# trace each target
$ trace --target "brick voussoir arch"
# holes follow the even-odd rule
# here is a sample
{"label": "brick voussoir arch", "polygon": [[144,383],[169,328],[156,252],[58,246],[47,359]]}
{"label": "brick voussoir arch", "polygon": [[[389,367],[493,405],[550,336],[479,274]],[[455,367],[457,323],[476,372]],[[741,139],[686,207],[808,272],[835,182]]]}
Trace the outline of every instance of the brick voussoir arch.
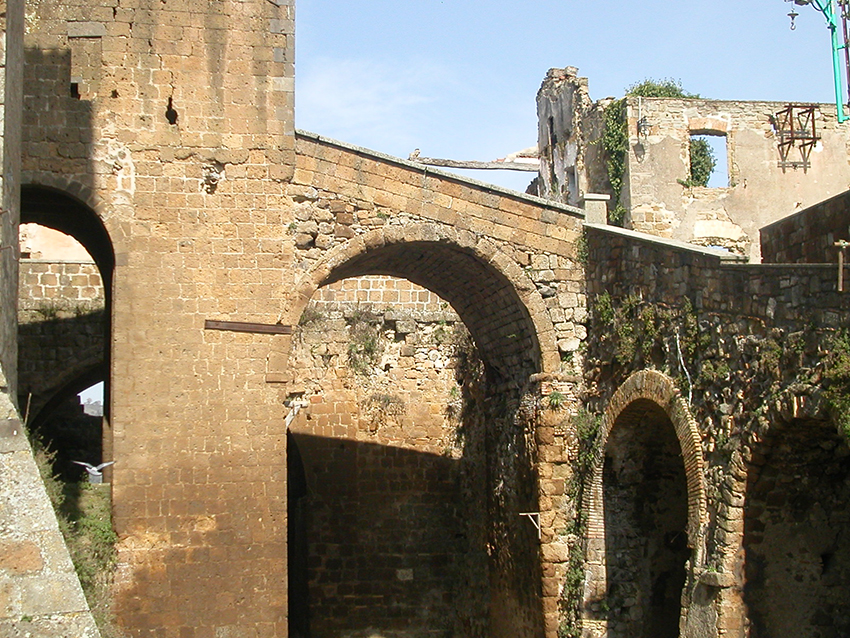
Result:
{"label": "brick voussoir arch", "polygon": [[[699,548],[702,531],[707,520],[706,493],[704,478],[705,463],[702,455],[698,426],[687,405],[671,378],[655,370],[642,370],[631,375],[614,393],[604,414],[601,426],[600,450],[605,451],[609,434],[623,411],[636,401],[647,400],[657,404],[667,415],[674,427],[683,458],[688,492],[688,543],[691,548]],[[588,538],[604,539],[603,484],[604,453],[600,453],[589,480],[588,499],[584,507],[588,515]]]}
{"label": "brick voussoir arch", "polygon": [[[375,254],[405,245],[417,245],[430,246],[470,257],[476,262],[480,270],[489,270],[495,278],[502,278],[515,296],[517,306],[522,304],[539,350],[541,372],[556,372],[560,364],[554,328],[542,297],[523,269],[504,253],[491,241],[464,230],[459,230],[433,223],[421,223],[409,225],[385,227],[362,234],[332,249],[309,271],[305,273],[295,287],[296,293],[289,307],[281,317],[281,322],[295,325],[315,292],[322,286],[337,280],[364,274],[378,274],[359,271],[354,263]],[[288,343],[284,347],[287,351],[279,353],[288,356]]]}

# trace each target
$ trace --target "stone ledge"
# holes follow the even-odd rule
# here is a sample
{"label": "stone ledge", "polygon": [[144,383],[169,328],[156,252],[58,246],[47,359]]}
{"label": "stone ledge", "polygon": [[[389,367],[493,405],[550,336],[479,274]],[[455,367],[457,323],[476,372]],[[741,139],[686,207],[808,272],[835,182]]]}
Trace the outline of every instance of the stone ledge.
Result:
{"label": "stone ledge", "polygon": [[733,574],[726,572],[704,571],[699,575],[698,580],[701,584],[711,587],[722,588],[728,588],[733,586],[735,580]]}

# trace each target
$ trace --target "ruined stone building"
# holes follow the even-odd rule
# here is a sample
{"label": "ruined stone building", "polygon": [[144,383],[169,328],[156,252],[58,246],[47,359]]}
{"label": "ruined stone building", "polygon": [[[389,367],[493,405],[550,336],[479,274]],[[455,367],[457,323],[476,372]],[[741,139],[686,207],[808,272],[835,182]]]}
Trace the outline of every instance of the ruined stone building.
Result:
{"label": "ruined stone building", "polygon": [[[26,443],[10,400],[30,405],[28,425],[36,427],[52,407],[98,379],[107,383],[101,459],[116,461],[107,473],[118,540],[113,609],[126,635],[195,638],[291,636],[650,637],[840,636],[850,633],[848,508],[850,497],[848,296],[839,290],[836,241],[849,239],[846,133],[822,106],[812,110],[818,137],[803,157],[799,138],[778,153],[776,116],[785,105],[627,99],[628,158],[619,201],[627,210],[624,229],[607,225],[600,204],[613,193],[600,144],[603,105],[590,103],[585,85],[570,69],[549,72],[539,95],[543,198],[501,189],[293,128],[294,8],[291,0],[36,0],[7,0],[4,27],[2,219],[2,365],[9,415],[0,431],[0,545],[0,602],[0,633],[96,635],[49,522],[20,516]],[[683,188],[689,136],[697,132],[727,135],[730,186],[718,189]],[[84,246],[93,263],[19,258],[17,223],[35,223],[71,235]],[[62,573],[62,591],[44,584]]]}
{"label": "ruined stone building", "polygon": [[[603,138],[605,111],[615,101],[609,98],[595,102],[590,99],[587,79],[579,77],[574,67],[550,70],[537,96],[539,119],[538,145],[541,150],[541,194],[576,206],[595,194],[608,194],[612,206],[619,202],[627,212],[624,224],[627,228],[705,246],[720,246],[756,262],[760,261],[759,228],[846,191],[850,183],[850,166],[847,159],[850,132],[836,121],[834,104],[789,105],[781,102],[722,101],[698,98],[649,98],[627,95],[624,106],[627,124],[625,164],[619,198],[614,194],[609,177]],[[693,136],[713,136],[725,142],[725,156],[718,159],[727,167],[728,183],[714,188],[686,185],[689,172],[689,142]],[[818,259],[829,262],[830,255],[825,253]]]}

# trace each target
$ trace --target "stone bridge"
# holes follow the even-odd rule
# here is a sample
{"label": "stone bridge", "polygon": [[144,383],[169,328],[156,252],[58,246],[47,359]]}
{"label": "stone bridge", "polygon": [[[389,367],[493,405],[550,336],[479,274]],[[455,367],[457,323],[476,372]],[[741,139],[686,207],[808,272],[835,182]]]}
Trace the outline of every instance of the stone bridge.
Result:
{"label": "stone bridge", "polygon": [[[827,266],[748,266],[729,262],[715,252],[583,223],[584,212],[294,130],[294,8],[290,0],[84,2],[40,0],[25,41],[21,216],[76,235],[96,260],[105,288],[109,401],[104,450],[113,460],[113,519],[120,540],[115,585],[117,618],[131,636],[211,637],[356,634],[502,636],[634,635],[744,636],[751,623],[776,636],[793,626],[826,626],[843,633],[849,565],[839,514],[850,502],[842,482],[806,473],[819,466],[833,478],[847,471],[845,444],[818,380],[842,378],[825,357],[849,310]],[[475,344],[444,340],[446,316],[401,318],[351,305],[319,320],[312,304],[332,299],[352,278],[389,286],[387,277],[429,290],[451,307]],[[807,595],[818,615],[788,614],[771,601],[764,584],[779,579],[789,596],[820,575],[822,582]],[[800,563],[781,563],[799,519],[817,531]],[[373,351],[381,339],[389,353],[359,378],[334,362]],[[782,474],[818,483],[816,508],[806,508],[804,491],[784,502]],[[783,454],[810,433],[822,442],[799,463]],[[447,394],[443,405],[421,391],[429,382]],[[821,308],[810,330],[801,327],[811,305]]]}

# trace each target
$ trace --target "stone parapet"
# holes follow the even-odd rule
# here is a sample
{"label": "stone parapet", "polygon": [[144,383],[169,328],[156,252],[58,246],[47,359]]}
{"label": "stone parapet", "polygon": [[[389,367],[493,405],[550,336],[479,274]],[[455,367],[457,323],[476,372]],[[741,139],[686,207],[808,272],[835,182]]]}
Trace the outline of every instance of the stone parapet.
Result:
{"label": "stone parapet", "polygon": [[0,636],[36,636],[40,638],[62,638],[69,636],[84,638],[99,638],[100,634],[90,612],[43,483],[22,423],[7,394],[0,392]]}
{"label": "stone parapet", "polygon": [[839,248],[835,246],[836,242],[850,240],[850,190],[766,226],[760,230],[762,262],[767,263],[836,263]]}

